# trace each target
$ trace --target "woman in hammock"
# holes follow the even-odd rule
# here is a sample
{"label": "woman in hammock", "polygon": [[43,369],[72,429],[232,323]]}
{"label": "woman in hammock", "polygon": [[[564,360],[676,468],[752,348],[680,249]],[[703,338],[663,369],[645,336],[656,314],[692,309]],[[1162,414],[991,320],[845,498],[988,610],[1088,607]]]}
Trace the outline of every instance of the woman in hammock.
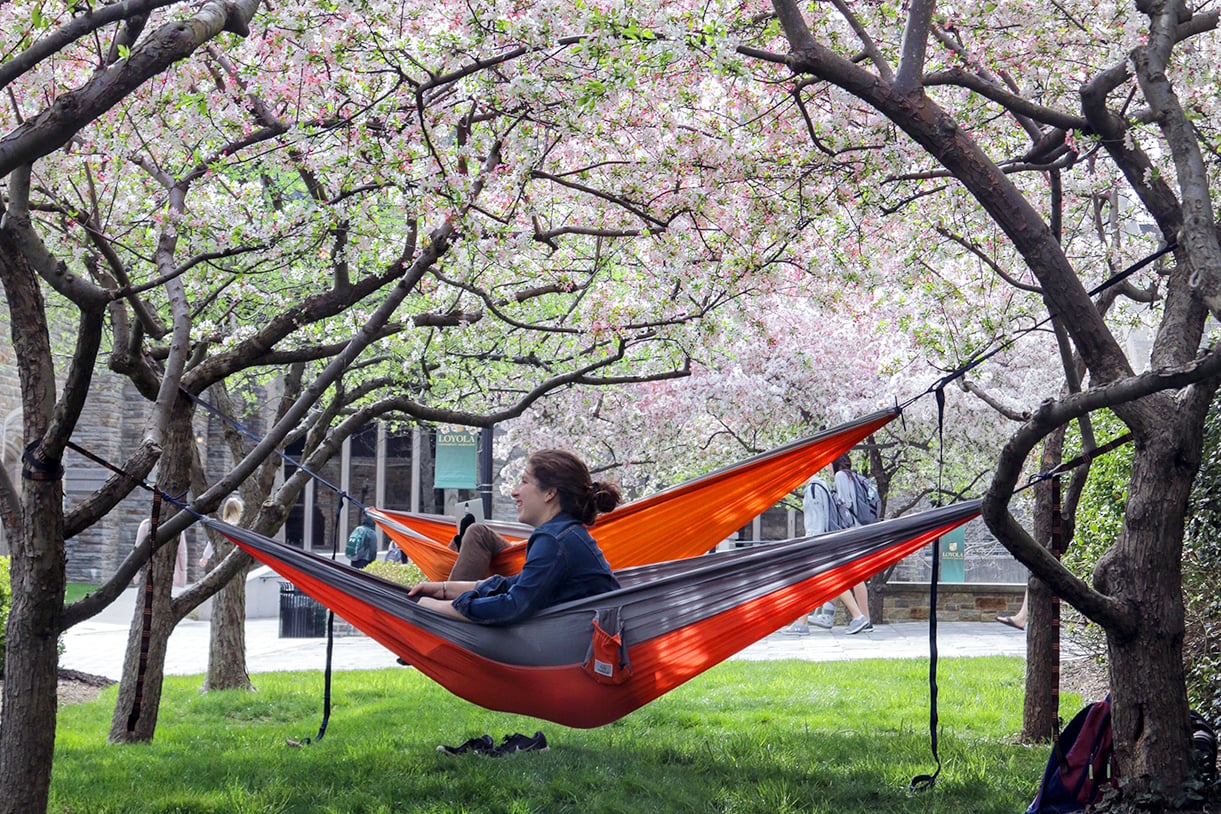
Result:
{"label": "woman in hammock", "polygon": [[598,514],[613,510],[623,498],[615,485],[593,480],[586,465],[573,454],[558,450],[543,450],[530,456],[520,484],[511,492],[517,506],[519,521],[536,527],[528,540],[525,564],[519,574],[508,577],[496,575],[480,581],[420,582],[408,594],[419,597],[420,605],[457,619],[492,625],[510,624],[530,617],[546,607],[616,589],[620,585],[586,527],[592,525]]}

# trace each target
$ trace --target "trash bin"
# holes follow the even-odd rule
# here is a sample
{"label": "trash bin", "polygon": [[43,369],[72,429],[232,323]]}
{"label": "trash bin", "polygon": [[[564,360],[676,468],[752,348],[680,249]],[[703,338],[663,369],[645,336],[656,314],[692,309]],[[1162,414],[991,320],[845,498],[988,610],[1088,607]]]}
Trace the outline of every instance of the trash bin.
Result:
{"label": "trash bin", "polygon": [[939,538],[940,552],[940,582],[947,583],[962,583],[965,579],[965,530],[960,526]]}
{"label": "trash bin", "polygon": [[291,583],[283,582],[280,587],[279,602],[279,638],[312,638],[325,636],[326,620],[326,609]]}

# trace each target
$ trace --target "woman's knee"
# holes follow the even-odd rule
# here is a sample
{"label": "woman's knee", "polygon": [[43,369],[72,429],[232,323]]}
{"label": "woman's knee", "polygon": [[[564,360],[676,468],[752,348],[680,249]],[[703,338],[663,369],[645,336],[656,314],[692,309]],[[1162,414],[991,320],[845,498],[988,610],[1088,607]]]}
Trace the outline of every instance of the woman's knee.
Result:
{"label": "woman's knee", "polygon": [[473,545],[493,556],[505,548],[508,544],[506,540],[487,526],[477,523],[468,528],[462,538],[462,549],[469,545]]}

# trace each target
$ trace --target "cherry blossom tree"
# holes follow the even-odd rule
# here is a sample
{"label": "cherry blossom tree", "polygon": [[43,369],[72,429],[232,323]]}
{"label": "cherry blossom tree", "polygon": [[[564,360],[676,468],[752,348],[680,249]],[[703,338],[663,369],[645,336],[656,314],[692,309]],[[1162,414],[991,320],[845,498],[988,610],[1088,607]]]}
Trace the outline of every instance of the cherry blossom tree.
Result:
{"label": "cherry blossom tree", "polygon": [[[810,112],[807,147],[851,163],[847,150],[870,148],[868,183],[860,185],[861,201],[920,220],[936,209],[950,240],[975,241],[1001,275],[1021,260],[1057,329],[1066,336],[1083,372],[1080,390],[1050,393],[1002,449],[984,504],[985,519],[1003,543],[1058,594],[1107,631],[1119,772],[1131,792],[1148,792],[1158,783],[1175,795],[1192,775],[1192,762],[1182,661],[1183,613],[1179,570],[1187,496],[1200,462],[1202,424],[1221,369],[1217,350],[1198,355],[1205,317],[1219,305],[1215,292],[1221,280],[1216,225],[1210,204],[1214,85],[1216,12],[1193,12],[1180,3],[1011,5],[942,7],[914,1],[902,13],[886,4],[861,9],[838,3],[807,9],[786,0],[774,0],[780,31],[766,29],[741,52],[777,66],[777,82],[789,71],[796,117]],[[1036,445],[1066,423],[1108,405],[1134,434],[1135,454],[1123,530],[1088,584],[1069,573],[1014,518],[1007,508]],[[1108,199],[1128,207],[1122,218],[1140,213],[1173,249],[1173,262],[1145,280],[1159,292],[1157,332],[1148,373],[1127,352],[1123,339],[1128,327],[1099,305],[1093,286],[1154,247],[1139,242],[1104,243],[1076,225],[1099,215],[1099,203]],[[954,200],[947,210],[925,202],[941,195]],[[813,111],[834,115],[834,136],[827,121]]]}
{"label": "cherry blossom tree", "polygon": [[[354,428],[378,414],[482,426],[517,415],[551,389],[683,376],[699,320],[734,303],[792,234],[768,226],[767,200],[753,213],[735,194],[758,178],[754,167],[713,160],[732,151],[704,98],[682,83],[658,84],[669,92],[648,99],[622,89],[637,73],[659,79],[672,72],[667,47],[638,59],[643,34],[606,36],[599,18],[569,21],[589,34],[565,37],[551,27],[548,7],[525,20],[526,5],[437,11],[366,2],[356,9],[262,8],[256,3],[126,3],[85,13],[11,1],[0,8],[10,45],[0,79],[10,91],[0,146],[4,195],[0,267],[20,365],[27,460],[22,483],[0,483],[6,528],[14,542],[14,600],[9,626],[3,722],[0,726],[0,811],[35,811],[45,807],[54,732],[56,635],[105,606],[137,574],[150,599],[152,625],[146,654],[131,640],[111,734],[112,740],[147,740],[155,730],[165,641],[173,625],[202,594],[169,596],[170,539],[252,476],[304,421],[317,442],[306,463],[320,464]],[[64,512],[59,468],[91,386],[104,375],[126,379],[151,405],[145,438],[98,493]],[[187,510],[167,509],[156,536],[136,547],[99,591],[64,609],[64,542],[113,508],[156,465],[159,492],[189,496]],[[288,366],[299,366],[270,427],[216,483],[192,473],[194,398],[247,371],[277,381]],[[77,315],[76,343],[67,371],[57,369],[54,337],[62,314]],[[252,524],[270,531],[295,496],[288,483]],[[210,590],[243,567],[236,557],[209,578]]]}

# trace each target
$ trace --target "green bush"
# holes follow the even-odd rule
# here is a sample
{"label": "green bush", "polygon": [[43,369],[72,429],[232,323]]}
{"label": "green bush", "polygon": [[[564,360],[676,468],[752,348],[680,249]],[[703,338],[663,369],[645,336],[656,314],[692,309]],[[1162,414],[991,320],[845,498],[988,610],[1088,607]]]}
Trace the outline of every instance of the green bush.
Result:
{"label": "green bush", "polygon": [[7,621],[11,596],[10,573],[10,557],[0,556],[0,678],[3,674],[6,648],[6,637]]}
{"label": "green bush", "polygon": [[1184,642],[1184,657],[1189,697],[1194,707],[1213,722],[1221,720],[1221,601],[1218,597],[1215,574],[1221,565],[1221,535],[1218,530],[1221,514],[1217,501],[1221,494],[1221,413],[1215,400],[1206,424],[1201,467],[1195,483],[1189,507],[1183,558],[1183,583],[1186,627]]}
{"label": "green bush", "polygon": [[[1078,577],[1092,584],[1092,575],[1099,559],[1117,540],[1123,526],[1134,446],[1128,443],[1094,459],[1077,508],[1074,536],[1063,558],[1064,565]],[[1106,645],[1104,633],[1067,604],[1061,609],[1066,627],[1079,647],[1102,665],[1106,659]],[[1098,444],[1105,444],[1127,432],[1126,426],[1108,409],[1091,414],[1094,436]],[[1066,439],[1065,457],[1069,458],[1082,452],[1081,437],[1075,424]]]}
{"label": "green bush", "polygon": [[406,585],[413,585],[426,579],[423,573],[414,563],[400,563],[377,560],[367,565],[364,571],[386,580]]}
{"label": "green bush", "polygon": [[[1216,590],[1215,575],[1221,566],[1221,440],[1221,410],[1215,401],[1206,425],[1201,466],[1190,498],[1182,559],[1183,567],[1183,594],[1186,624],[1183,652],[1188,694],[1192,706],[1213,721],[1221,720],[1221,603]],[[1065,565],[1088,582],[1099,557],[1114,543],[1122,529],[1133,450],[1130,443],[1094,460],[1078,509],[1075,538],[1064,558]],[[1068,621],[1073,634],[1092,654],[1105,654],[1103,633],[1095,626]],[[1093,414],[1095,434],[1100,444],[1119,436],[1126,428],[1109,410]],[[1068,455],[1080,452],[1079,436],[1069,434]],[[1068,619],[1081,619],[1073,612]]]}

